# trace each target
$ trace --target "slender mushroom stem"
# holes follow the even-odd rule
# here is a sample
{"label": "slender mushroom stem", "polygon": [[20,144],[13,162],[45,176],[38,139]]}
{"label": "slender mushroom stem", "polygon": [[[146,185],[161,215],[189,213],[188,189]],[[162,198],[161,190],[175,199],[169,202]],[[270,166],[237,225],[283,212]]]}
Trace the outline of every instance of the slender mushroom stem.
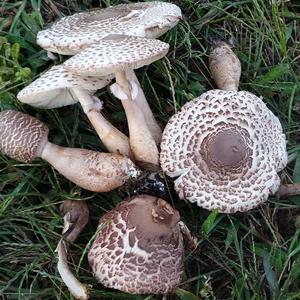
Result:
{"label": "slender mushroom stem", "polygon": [[212,76],[216,83],[218,88],[221,89],[231,91],[229,90],[238,91],[239,82],[241,74],[241,64],[238,58],[227,43],[219,40],[215,40],[212,44],[212,49],[209,55],[209,68]]}
{"label": "slender mushroom stem", "polygon": [[100,106],[85,90],[78,88],[74,87],[70,89],[72,94],[76,97],[81,104],[83,109],[104,145],[105,145],[109,152],[122,154],[130,157],[131,155],[128,137],[121,132],[108,121],[105,118],[100,112]]}
{"label": "slender mushroom stem", "polygon": [[67,241],[74,241],[86,225],[88,221],[89,215],[89,211],[87,206],[84,201],[77,201],[65,200],[61,207],[61,211],[63,216],[64,222],[63,234],[65,234],[65,240],[61,239],[58,244],[56,250],[58,254],[58,259],[57,268],[60,275],[62,279],[68,288],[71,294],[77,299],[85,300],[89,298],[88,293],[87,287],[77,280],[71,271],[68,265],[68,245]]}
{"label": "slender mushroom stem", "polygon": [[137,87],[138,91],[137,97],[135,99],[136,104],[137,104],[144,115],[146,123],[157,145],[161,142],[162,131],[159,125],[155,119],[152,112],[144,93],[138,80],[138,79],[135,74],[134,70],[127,70],[126,72],[127,78],[131,81],[129,82],[134,82]]}
{"label": "slender mushroom stem", "polygon": [[[145,162],[150,163],[155,165],[159,165],[159,153],[154,139],[146,123],[144,115],[137,104],[135,102],[135,94],[134,89],[136,88],[134,82],[129,82],[126,76],[125,71],[121,71],[116,73],[116,85],[112,85],[111,89],[114,95],[121,100],[126,114],[129,130],[129,141],[131,150],[135,159],[139,162]],[[120,92],[119,87],[121,90]]]}
{"label": "slender mushroom stem", "polygon": [[285,184],[281,185],[277,193],[280,197],[287,196],[291,196],[300,195],[300,183],[296,183],[294,184]]}

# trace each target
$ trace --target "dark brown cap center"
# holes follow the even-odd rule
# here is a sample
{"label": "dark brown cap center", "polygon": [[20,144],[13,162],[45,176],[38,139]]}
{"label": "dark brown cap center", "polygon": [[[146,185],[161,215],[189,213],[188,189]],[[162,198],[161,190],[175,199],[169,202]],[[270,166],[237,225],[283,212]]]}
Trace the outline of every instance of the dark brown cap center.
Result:
{"label": "dark brown cap center", "polygon": [[245,140],[239,132],[228,129],[217,132],[217,133],[207,137],[203,142],[204,149],[204,157],[206,161],[209,165],[212,164],[217,167],[224,168],[234,168],[243,163],[248,155],[248,147]]}

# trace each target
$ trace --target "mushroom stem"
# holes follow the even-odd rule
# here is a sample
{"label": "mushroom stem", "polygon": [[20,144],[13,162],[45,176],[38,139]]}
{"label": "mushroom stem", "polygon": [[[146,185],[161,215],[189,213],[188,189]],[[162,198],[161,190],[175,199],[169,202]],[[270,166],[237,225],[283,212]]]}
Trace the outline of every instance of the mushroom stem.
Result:
{"label": "mushroom stem", "polygon": [[79,299],[84,300],[89,298],[88,295],[87,287],[77,280],[75,276],[74,276],[69,268],[68,264],[67,253],[67,248],[66,243],[62,240],[60,240],[57,246],[56,250],[58,255],[58,259],[57,268],[60,275],[64,283],[65,283],[69,290],[72,295],[77,299]]}
{"label": "mushroom stem", "polygon": [[228,44],[220,40],[212,41],[212,49],[209,55],[209,68],[212,76],[216,83],[218,88],[221,89],[231,91],[231,90],[236,91],[238,90],[239,82],[241,74],[241,64],[237,56],[232,50]]}
{"label": "mushroom stem", "polygon": [[296,183],[294,184],[285,184],[281,185],[277,193],[280,197],[285,196],[291,196],[300,195],[300,183]]}
{"label": "mushroom stem", "polygon": [[124,71],[116,72],[116,85],[111,85],[111,90],[115,96],[121,100],[126,114],[128,124],[129,132],[129,139],[130,147],[135,159],[139,162],[143,162],[150,163],[155,165],[159,165],[159,153],[154,139],[146,123],[145,118],[142,112],[138,106],[135,101],[136,97],[136,86],[134,82],[129,82]]}
{"label": "mushroom stem", "polygon": [[129,144],[128,137],[121,132],[108,121],[105,118],[100,112],[101,107],[88,93],[88,92],[82,89],[73,87],[71,90],[72,94],[76,97],[81,104],[83,109],[97,133],[98,135],[109,152],[122,154],[130,157],[131,154]]}
{"label": "mushroom stem", "polygon": [[49,142],[46,142],[41,152],[40,156],[51,164],[59,172],[71,181],[85,189],[96,192],[103,192],[110,191],[124,184],[124,183],[128,178],[138,176],[139,172],[134,166],[134,164],[126,157],[116,154],[101,153],[85,149],[67,148],[56,145]]}
{"label": "mushroom stem", "polygon": [[79,201],[65,200],[60,208],[64,220],[64,224],[63,233],[65,236],[66,242],[62,238],[59,242],[56,250],[58,254],[58,259],[57,268],[60,275],[63,281],[66,285],[71,293],[76,299],[80,299],[85,300],[89,298],[88,293],[87,287],[77,280],[71,271],[68,265],[68,245],[67,241],[74,241],[83,229],[88,222],[89,214],[88,207],[84,201]]}
{"label": "mushroom stem", "polygon": [[144,93],[138,80],[133,70],[127,70],[126,73],[127,77],[130,81],[135,83],[137,87],[138,91],[137,97],[135,99],[136,104],[137,104],[144,115],[146,123],[157,145],[161,142],[162,131],[159,125],[155,119],[152,112]]}
{"label": "mushroom stem", "polygon": [[183,236],[187,241],[189,250],[193,251],[194,250],[196,249],[198,245],[197,242],[197,238],[193,236],[192,235],[190,231],[187,226],[186,226],[184,222],[180,221],[178,224],[180,228],[180,230],[183,235]]}

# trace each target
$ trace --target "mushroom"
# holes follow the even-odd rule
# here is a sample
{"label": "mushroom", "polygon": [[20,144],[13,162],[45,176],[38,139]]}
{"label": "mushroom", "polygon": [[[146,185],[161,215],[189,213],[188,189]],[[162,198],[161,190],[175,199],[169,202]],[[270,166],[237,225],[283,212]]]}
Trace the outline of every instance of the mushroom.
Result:
{"label": "mushroom", "polygon": [[137,84],[129,78],[125,71],[139,68],[149,64],[165,56],[169,48],[169,45],[158,40],[116,35],[104,39],[86,49],[69,59],[64,64],[65,68],[73,72],[83,76],[103,76],[114,73],[116,78],[116,83],[111,88],[113,94],[121,100],[126,113],[129,130],[129,142],[133,155],[137,161],[146,162],[155,165],[159,165],[158,150],[153,137],[146,124],[144,116],[139,107],[135,102],[138,92]]}
{"label": "mushroom", "polygon": [[0,112],[0,152],[14,159],[27,163],[38,157],[40,157],[47,161],[59,172],[71,181],[85,189],[96,192],[103,192],[110,191],[124,184],[128,179],[139,175],[139,171],[130,159],[124,156],[117,154],[100,153],[98,152],[84,149],[68,148],[58,146],[49,142],[47,138],[49,130],[47,126],[37,119],[21,112],[10,110]]}
{"label": "mushroom", "polygon": [[[101,40],[111,35],[117,34],[150,38],[158,38],[178,23],[182,16],[180,8],[174,4],[162,2],[155,1],[144,3],[135,3],[123,4],[93,11],[79,13],[63,18],[49,28],[38,33],[37,38],[37,43],[47,50],[62,54],[71,55],[75,54],[92,44],[96,44]],[[130,76],[132,81],[135,81],[138,91],[136,99],[136,103],[142,111],[149,129],[157,144],[160,142],[162,132],[154,117],[143,92],[133,72],[127,75]]]}
{"label": "mushroom", "polygon": [[17,97],[21,102],[29,104],[32,106],[37,107],[50,109],[73,104],[79,101],[84,111],[104,144],[109,151],[109,152],[122,154],[130,157],[130,151],[128,139],[125,135],[112,125],[100,112],[102,104],[99,100],[92,96],[93,92],[104,87],[110,83],[112,76],[108,76],[101,78],[89,77],[87,76],[83,77],[66,70],[62,65],[54,66],[33,82],[18,93]]}
{"label": "mushroom", "polygon": [[92,11],[78,13],[71,16],[64,17],[53,25],[48,29],[39,32],[37,36],[37,43],[43,48],[49,51],[67,55],[73,55],[79,52],[83,49],[93,44],[97,44],[102,39],[114,34],[152,38],[157,38],[162,35],[177,24],[182,16],[180,8],[174,4],[156,1],[148,2],[122,4]]}
{"label": "mushroom", "polygon": [[[217,209],[222,212],[231,213],[248,210],[257,206],[268,199],[269,194],[273,194],[279,189],[280,181],[278,174],[287,164],[286,140],[279,120],[267,107],[260,98],[247,91],[237,92],[240,62],[235,59],[232,50],[222,43],[219,49],[214,49],[211,61],[213,77],[218,81],[217,85],[227,90],[212,90],[205,93],[184,105],[180,111],[170,119],[163,133],[160,158],[161,166],[167,175],[174,177],[178,177],[175,181],[175,188],[180,198],[195,202],[200,206],[210,210]],[[223,76],[217,73],[223,71]],[[223,54],[217,57],[218,52]],[[235,69],[238,74],[233,74]]]}
{"label": "mushroom", "polygon": [[94,275],[98,281],[107,287],[116,289],[133,294],[166,294],[171,292],[179,285],[183,271],[183,257],[184,251],[183,240],[183,236],[187,238],[189,245],[192,250],[197,246],[196,239],[192,237],[189,231],[185,225],[180,219],[179,213],[174,209],[165,201],[159,198],[146,195],[139,195],[123,201],[115,208],[101,217],[98,228],[99,232],[96,237],[92,245],[88,254],[88,259]]}
{"label": "mushroom", "polygon": [[238,58],[227,43],[219,39],[213,39],[212,44],[211,51],[209,55],[209,66],[211,74],[219,89],[226,90],[233,90],[238,91],[239,82],[241,74],[241,64]]}
{"label": "mushroom", "polygon": [[87,287],[79,282],[73,274],[70,269],[68,265],[68,242],[74,242],[87,223],[89,218],[89,212],[87,204],[83,201],[65,200],[62,204],[60,208],[61,214],[63,218],[64,222],[64,226],[63,231],[64,238],[60,239],[56,249],[58,257],[57,269],[63,281],[66,285],[73,296],[77,299],[83,300],[88,299],[88,292]]}

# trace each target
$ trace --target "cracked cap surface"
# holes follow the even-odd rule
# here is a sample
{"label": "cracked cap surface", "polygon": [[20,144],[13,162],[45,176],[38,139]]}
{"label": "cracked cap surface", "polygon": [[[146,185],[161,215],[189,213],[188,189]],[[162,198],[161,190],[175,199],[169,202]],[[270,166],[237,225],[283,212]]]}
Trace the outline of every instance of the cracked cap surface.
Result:
{"label": "cracked cap surface", "polygon": [[275,193],[279,187],[280,181],[278,174],[287,164],[286,140],[279,120],[266,106],[261,99],[249,92],[243,91],[239,92],[233,91],[213,90],[203,94],[199,97],[184,105],[180,111],[170,119],[163,133],[160,158],[161,166],[166,174],[172,177],[180,176],[175,181],[175,188],[180,198],[189,200],[204,208],[211,210],[216,208],[221,212],[232,213],[238,211],[245,211],[255,207],[267,200],[269,195]]}
{"label": "cracked cap surface", "polygon": [[79,87],[87,90],[91,95],[98,89],[100,89],[108,85],[113,77],[114,76],[103,77],[105,78],[86,77],[80,76],[69,71],[64,68],[62,64],[51,68],[37,79],[20,91],[17,96],[18,100],[24,103],[30,104],[32,106],[50,109],[74,104],[78,102],[78,101],[72,94],[68,88]]}
{"label": "cracked cap surface", "polygon": [[163,57],[167,54],[169,48],[168,44],[158,40],[136,37],[132,37],[120,35],[116,35],[100,41],[96,44],[92,45],[76,55],[67,60],[64,64],[65,68],[75,73],[85,76],[105,76],[109,74],[114,74],[119,71],[124,71],[127,69],[136,69],[149,64]]}
{"label": "cracked cap surface", "polygon": [[48,29],[39,32],[37,38],[37,43],[42,47],[50,51],[63,54],[70,55],[76,54],[88,46],[97,42],[111,34],[116,34],[136,36],[151,38],[157,38],[176,25],[182,17],[180,8],[174,4],[156,1],[151,2],[146,2],[123,4],[112,6],[102,9],[74,14],[74,15],[62,18]]}

